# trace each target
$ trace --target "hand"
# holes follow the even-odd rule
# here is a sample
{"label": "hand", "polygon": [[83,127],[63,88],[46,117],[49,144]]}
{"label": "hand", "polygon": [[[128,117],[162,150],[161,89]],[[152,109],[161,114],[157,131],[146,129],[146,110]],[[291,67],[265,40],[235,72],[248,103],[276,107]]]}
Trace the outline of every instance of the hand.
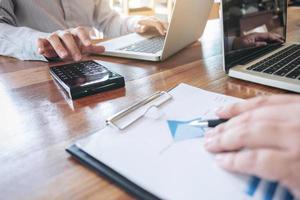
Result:
{"label": "hand", "polygon": [[300,125],[299,117],[300,115],[300,96],[292,95],[278,95],[280,96],[263,97],[257,98],[229,106],[219,110],[217,113],[220,118],[231,118],[228,122],[219,126],[207,133],[205,144],[206,149],[211,152],[217,153],[216,160],[221,167],[227,170],[235,172],[258,176],[271,181],[277,181],[290,190],[295,196],[300,197]]}
{"label": "hand", "polygon": [[138,20],[138,27],[136,28],[136,32],[139,33],[144,33],[149,32],[154,30],[158,32],[160,33],[158,34],[164,35],[166,34],[168,27],[168,23],[160,21],[160,20],[154,17],[144,17],[146,18],[142,18],[139,22]]}
{"label": "hand", "polygon": [[267,33],[254,33],[244,36],[237,38],[233,41],[233,49],[241,49],[253,47],[260,47],[265,46],[269,43],[283,43],[284,41],[284,40],[281,35],[274,33],[269,32]]}
{"label": "hand", "polygon": [[93,45],[89,33],[90,29],[85,27],[78,27],[78,28],[62,31],[58,31],[53,33],[47,38],[42,38],[38,39],[38,52],[42,55],[49,59],[54,58],[60,58],[64,60],[70,58],[76,61],[82,60],[82,54],[99,54],[104,52],[104,47],[98,46]]}

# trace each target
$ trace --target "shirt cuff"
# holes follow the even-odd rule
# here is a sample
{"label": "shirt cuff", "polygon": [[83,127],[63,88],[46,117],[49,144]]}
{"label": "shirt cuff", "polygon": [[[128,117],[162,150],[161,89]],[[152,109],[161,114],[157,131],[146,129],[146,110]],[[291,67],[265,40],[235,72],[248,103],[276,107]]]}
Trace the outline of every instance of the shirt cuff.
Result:
{"label": "shirt cuff", "polygon": [[51,33],[47,33],[32,31],[32,33],[28,39],[29,42],[28,42],[26,46],[24,46],[23,53],[22,55],[23,59],[21,60],[32,60],[48,62],[48,61],[44,56],[39,54],[38,51],[38,42],[37,42],[39,38],[47,38],[50,34]]}

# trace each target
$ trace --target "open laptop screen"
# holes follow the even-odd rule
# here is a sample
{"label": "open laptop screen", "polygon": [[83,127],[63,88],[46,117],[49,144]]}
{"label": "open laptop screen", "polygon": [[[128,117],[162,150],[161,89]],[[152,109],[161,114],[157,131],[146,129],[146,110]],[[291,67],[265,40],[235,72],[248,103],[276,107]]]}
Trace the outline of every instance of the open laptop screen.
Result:
{"label": "open laptop screen", "polygon": [[286,0],[223,0],[222,4],[223,14],[224,47],[225,65],[226,72],[232,66],[241,64],[245,64],[273,50],[285,42],[286,32],[286,15],[287,9]]}

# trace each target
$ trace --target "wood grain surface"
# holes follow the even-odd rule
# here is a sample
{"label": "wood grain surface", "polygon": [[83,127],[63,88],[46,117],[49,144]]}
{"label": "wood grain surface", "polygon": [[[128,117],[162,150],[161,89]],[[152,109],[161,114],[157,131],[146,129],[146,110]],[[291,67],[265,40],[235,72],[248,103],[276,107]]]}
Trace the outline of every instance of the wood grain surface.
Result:
{"label": "wood grain surface", "polygon": [[[0,199],[103,199],[107,200],[114,199],[134,199],[130,195],[96,174],[81,165],[73,159],[65,152],[65,148],[72,144],[78,139],[94,132],[104,127],[106,118],[136,101],[158,90],[166,90],[173,87],[182,82],[211,91],[243,98],[248,98],[260,95],[268,95],[280,93],[286,93],[286,91],[234,79],[227,77],[222,68],[220,20],[216,19],[208,22],[204,35],[200,40],[164,62],[158,63],[95,56],[84,58],[101,60],[109,68],[125,76],[126,80],[126,88],[100,94],[80,99],[72,102],[65,98],[61,90],[52,80],[49,73],[49,67],[62,63],[27,62],[5,57],[0,57],[0,188]],[[300,41],[300,9],[290,7],[289,12],[288,41]]]}

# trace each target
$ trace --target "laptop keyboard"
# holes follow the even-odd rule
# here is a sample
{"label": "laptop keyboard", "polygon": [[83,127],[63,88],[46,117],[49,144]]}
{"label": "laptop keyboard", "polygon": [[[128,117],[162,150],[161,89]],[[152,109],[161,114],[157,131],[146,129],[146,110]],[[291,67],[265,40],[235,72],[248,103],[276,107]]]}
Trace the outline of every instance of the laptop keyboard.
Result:
{"label": "laptop keyboard", "polygon": [[164,45],[165,37],[161,36],[163,37],[155,37],[143,40],[126,47],[119,49],[121,50],[135,52],[148,53],[152,53],[154,54],[162,50]]}
{"label": "laptop keyboard", "polygon": [[300,45],[295,44],[290,46],[284,50],[280,51],[273,55],[247,68],[247,70],[248,70],[265,73],[268,74],[272,74],[278,76],[285,77],[293,79],[297,79],[297,77],[300,81]]}

